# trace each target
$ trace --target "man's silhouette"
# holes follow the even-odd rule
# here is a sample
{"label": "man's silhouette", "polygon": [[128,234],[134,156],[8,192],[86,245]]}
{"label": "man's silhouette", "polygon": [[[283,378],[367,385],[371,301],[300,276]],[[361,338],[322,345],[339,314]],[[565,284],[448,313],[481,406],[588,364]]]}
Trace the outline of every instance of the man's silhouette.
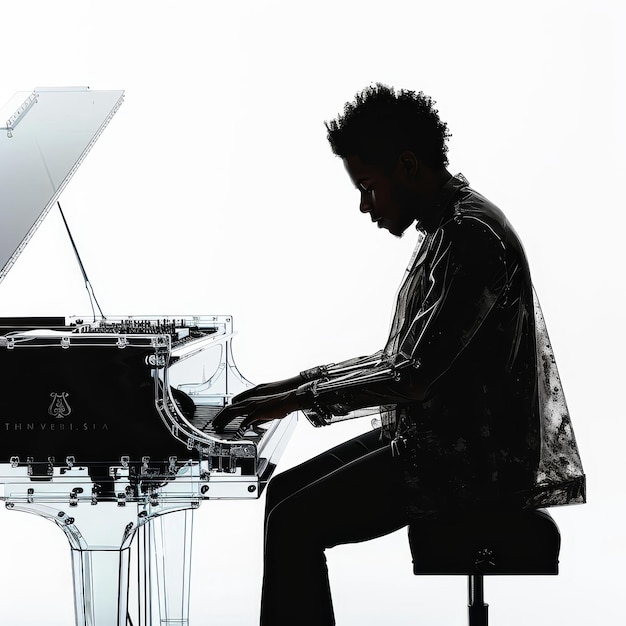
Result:
{"label": "man's silhouette", "polygon": [[379,412],[383,425],[273,478],[266,493],[265,562],[261,623],[265,626],[335,624],[323,550],[334,545],[366,540],[392,532],[408,524],[413,517],[434,516],[480,508],[529,508],[584,501],[584,477],[558,376],[521,243],[500,209],[472,189],[461,175],[453,176],[446,170],[448,130],[428,96],[377,84],[360,92],[337,119],[327,124],[328,139],[360,195],[360,209],[379,227],[398,237],[416,223],[419,238],[399,291],[390,334],[385,347],[375,354],[307,370],[291,379],[260,385],[238,396],[214,421],[218,428],[243,414],[244,424],[278,418],[300,409],[317,427],[358,414]]}

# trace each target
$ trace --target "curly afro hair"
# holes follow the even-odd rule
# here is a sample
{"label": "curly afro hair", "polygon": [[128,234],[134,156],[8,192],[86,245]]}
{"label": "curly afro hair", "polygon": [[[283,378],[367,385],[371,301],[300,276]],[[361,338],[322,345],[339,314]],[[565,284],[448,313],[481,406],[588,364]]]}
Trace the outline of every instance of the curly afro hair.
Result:
{"label": "curly afro hair", "polygon": [[346,103],[342,114],[334,120],[325,123],[328,133],[327,137],[334,153],[342,158],[357,155],[364,163],[381,166],[390,172],[395,165],[398,157],[404,150],[410,150],[433,169],[440,169],[448,165],[446,141],[451,135],[446,124],[441,121],[432,99],[421,92],[394,89],[377,82],[356,94],[354,101]]}

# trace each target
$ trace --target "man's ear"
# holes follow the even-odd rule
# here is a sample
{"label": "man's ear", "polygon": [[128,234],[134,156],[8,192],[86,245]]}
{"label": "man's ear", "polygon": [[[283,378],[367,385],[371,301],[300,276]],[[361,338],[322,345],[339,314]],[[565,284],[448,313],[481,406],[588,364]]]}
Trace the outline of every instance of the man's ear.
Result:
{"label": "man's ear", "polygon": [[416,178],[419,168],[419,162],[417,158],[413,152],[409,150],[405,150],[400,154],[399,161],[399,165],[403,174],[408,178],[412,179]]}

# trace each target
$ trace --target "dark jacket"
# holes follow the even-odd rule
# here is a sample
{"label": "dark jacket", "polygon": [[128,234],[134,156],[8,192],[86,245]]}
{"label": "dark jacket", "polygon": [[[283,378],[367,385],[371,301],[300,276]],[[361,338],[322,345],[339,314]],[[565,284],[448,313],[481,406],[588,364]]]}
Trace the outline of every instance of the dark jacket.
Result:
{"label": "dark jacket", "polygon": [[303,372],[310,381],[298,390],[303,411],[314,424],[321,425],[364,412],[367,407],[379,407],[384,435],[389,438],[402,466],[416,515],[449,509],[495,506],[532,507],[584,501],[584,476],[554,360],[531,281],[528,265],[520,240],[500,210],[473,190],[461,176],[451,178],[440,192],[426,219],[417,226],[423,233],[398,294],[394,318],[386,347],[375,354]]}

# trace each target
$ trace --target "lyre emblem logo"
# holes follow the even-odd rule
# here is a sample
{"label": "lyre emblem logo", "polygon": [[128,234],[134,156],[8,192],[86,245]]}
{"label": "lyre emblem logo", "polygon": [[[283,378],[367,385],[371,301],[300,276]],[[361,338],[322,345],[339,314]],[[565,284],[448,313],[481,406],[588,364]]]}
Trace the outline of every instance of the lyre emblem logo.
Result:
{"label": "lyre emblem logo", "polygon": [[58,419],[66,417],[71,413],[71,408],[67,400],[68,392],[59,393],[53,392],[49,394],[52,398],[52,401],[48,409],[48,414]]}

